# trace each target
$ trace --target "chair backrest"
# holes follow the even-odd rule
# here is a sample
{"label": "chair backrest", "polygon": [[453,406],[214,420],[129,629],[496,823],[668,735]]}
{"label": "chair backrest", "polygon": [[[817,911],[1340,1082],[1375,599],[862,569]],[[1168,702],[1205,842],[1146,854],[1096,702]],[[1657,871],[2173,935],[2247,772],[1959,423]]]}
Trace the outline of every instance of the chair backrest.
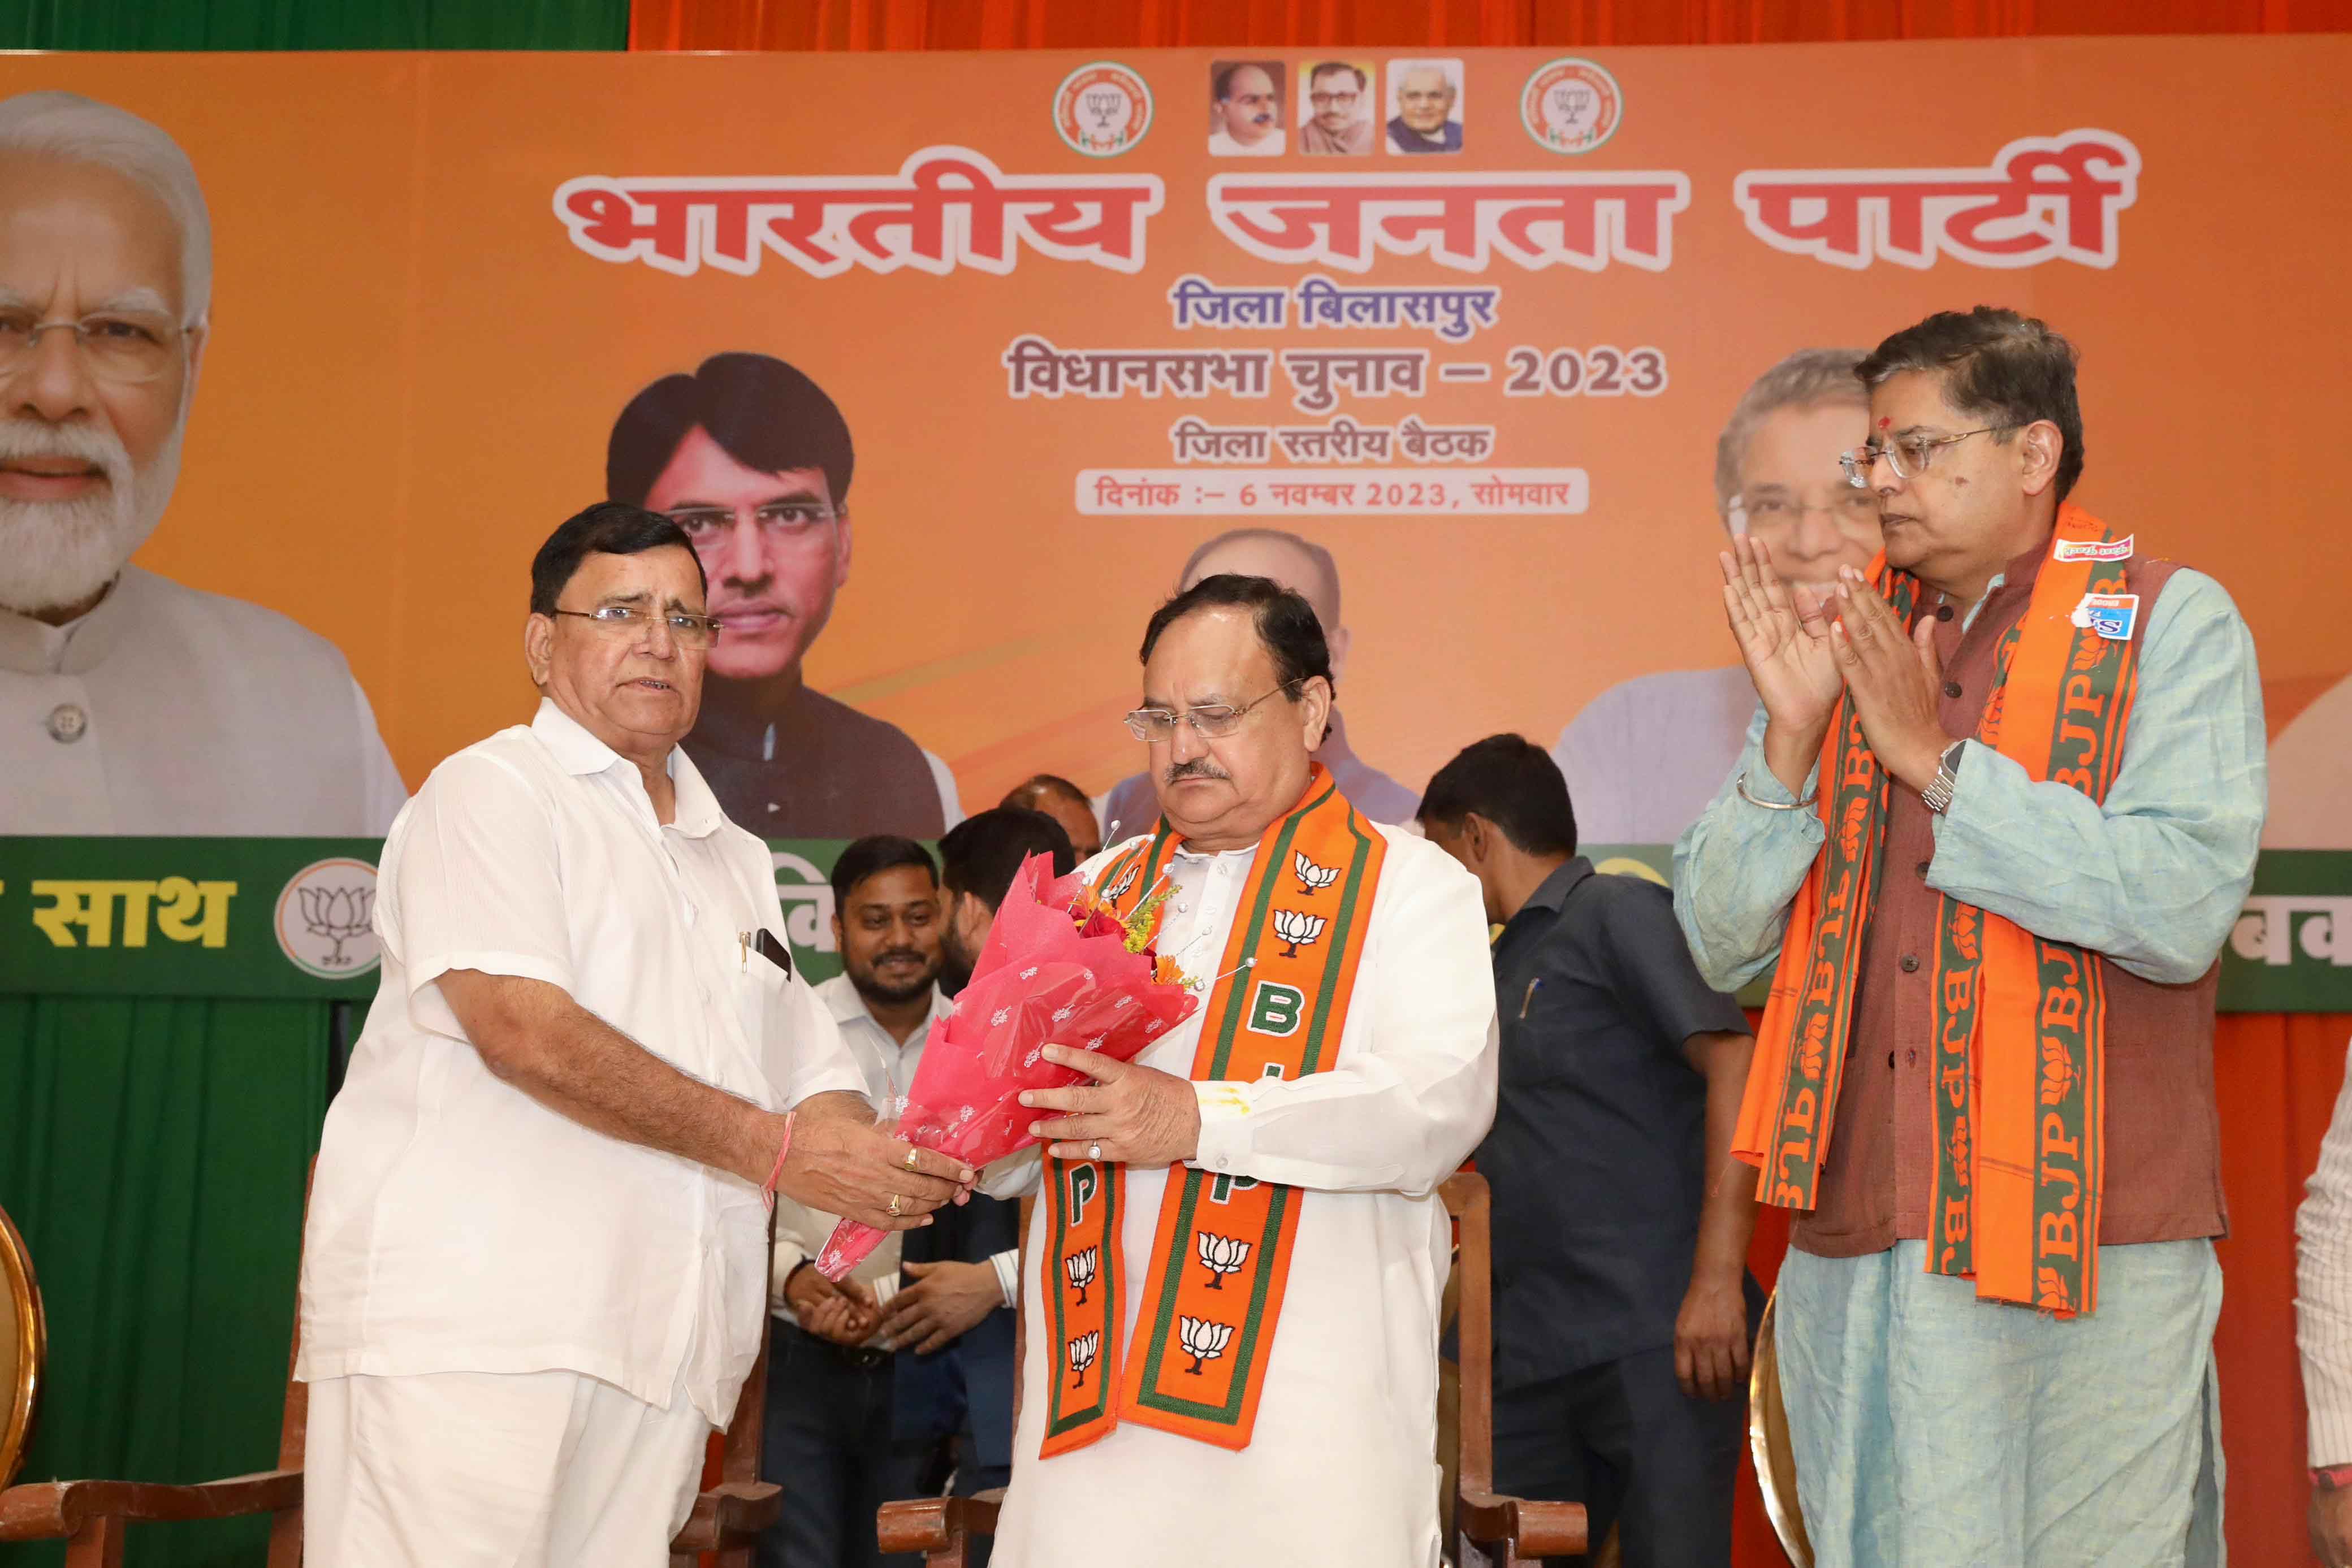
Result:
{"label": "chair backrest", "polygon": [[46,1325],[37,1278],[24,1239],[4,1209],[0,1209],[0,1490],[10,1484],[21,1467],[37,1408],[46,1349]]}
{"label": "chair backrest", "polygon": [[1452,1278],[1457,1299],[1455,1323],[1460,1369],[1458,1486],[1465,1490],[1493,1490],[1492,1425],[1491,1196],[1484,1176],[1465,1170],[1445,1180],[1439,1193],[1455,1226],[1454,1266]]}
{"label": "chair backrest", "polygon": [[1796,1468],[1778,1372],[1776,1334],[1777,1291],[1768,1302],[1759,1327],[1752,1359],[1749,1414],[1751,1451],[1767,1513],[1787,1555],[1796,1568],[1812,1568],[1813,1558],[1799,1506]]}

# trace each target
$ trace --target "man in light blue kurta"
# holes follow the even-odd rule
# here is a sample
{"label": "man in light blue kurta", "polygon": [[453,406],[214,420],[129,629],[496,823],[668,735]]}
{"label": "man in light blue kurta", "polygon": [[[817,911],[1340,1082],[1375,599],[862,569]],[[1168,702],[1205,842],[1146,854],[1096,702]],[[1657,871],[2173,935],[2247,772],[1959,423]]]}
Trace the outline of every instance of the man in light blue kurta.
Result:
{"label": "man in light blue kurta", "polygon": [[[1815,1207],[1796,1216],[1780,1284],[1780,1361],[1806,1525],[1822,1567],[2218,1563],[2221,1465],[2210,1347],[2221,1290],[2210,1239],[2223,1230],[2210,1051],[2214,960],[2248,890],[2264,808],[2263,725],[2252,639],[2225,591],[2210,577],[2133,558],[2138,681],[2117,774],[2102,800],[2048,780],[1975,737],[1988,697],[2007,678],[1999,650],[2023,616],[2082,449],[2069,347],[2040,322],[1985,309],[1933,319],[1886,341],[1858,373],[1873,392],[1872,439],[1849,469],[1880,496],[1888,563],[1921,582],[1919,628],[1865,652],[1871,584],[1851,580],[1827,606],[1791,597],[1752,548],[1727,565],[1729,617],[1764,701],[1732,776],[1675,849],[1676,912],[1707,982],[1729,989],[1774,969],[1800,885],[1824,847],[1817,765],[1832,705],[1848,697],[1890,785],[1884,859],[1865,912],[1848,1054],[1826,1130]],[[1934,920],[1945,896],[2088,954],[2106,982],[2105,1170],[2095,1310],[2067,1319],[1979,1299],[1970,1280],[1926,1271],[1935,1164]]]}

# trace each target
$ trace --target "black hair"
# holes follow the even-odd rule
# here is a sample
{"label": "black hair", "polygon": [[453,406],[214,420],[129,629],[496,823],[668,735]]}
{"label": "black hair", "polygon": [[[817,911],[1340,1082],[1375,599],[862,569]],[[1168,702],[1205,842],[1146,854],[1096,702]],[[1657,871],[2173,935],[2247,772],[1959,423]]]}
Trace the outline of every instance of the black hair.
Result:
{"label": "black hair", "polygon": [[1028,801],[1057,797],[1086,810],[1091,810],[1091,800],[1081,788],[1066,779],[1047,773],[1040,773],[1030,778],[1008,792],[999,805],[1010,808],[1025,809]]}
{"label": "black hair", "polygon": [[681,548],[695,563],[698,580],[707,596],[708,579],[687,535],[672,519],[633,505],[607,501],[594,504],[568,518],[552,532],[537,551],[531,563],[530,608],[532,613],[553,615],[560,597],[587,555],[597,553],[631,555],[670,546]]}
{"label": "black hair", "polygon": [[873,835],[857,839],[845,847],[835,862],[830,878],[837,909],[845,907],[854,890],[861,883],[882,873],[903,867],[916,867],[924,871],[936,888],[939,881],[939,870],[929,852],[921,844],[910,839],[894,835]]}
{"label": "black hair", "polygon": [[1578,845],[1578,832],[1568,788],[1559,768],[1543,749],[1517,734],[1497,734],[1471,744],[1443,767],[1430,781],[1416,813],[1418,821],[1454,830],[1473,812],[1495,825],[1515,847],[1528,853],[1574,855]]}
{"label": "black hair", "polygon": [[940,841],[942,886],[951,894],[971,893],[992,912],[1002,904],[1020,866],[1034,853],[1050,853],[1054,875],[1058,877],[1074,870],[1077,860],[1068,834],[1057,821],[1043,813],[1020,808],[1000,807],[973,815],[947,832]]}
{"label": "black hair", "polygon": [[1349,63],[1339,61],[1327,61],[1314,66],[1308,70],[1307,78],[1310,89],[1313,81],[1323,75],[1345,70],[1355,77],[1360,93],[1369,89],[1369,81],[1365,73],[1359,68]]}
{"label": "black hair", "polygon": [[824,472],[833,507],[845,507],[854,469],[854,449],[848,427],[837,405],[811,378],[792,365],[762,353],[728,352],[711,356],[692,373],[667,375],[638,392],[618,415],[607,442],[606,492],[612,499],[642,506],[688,434],[699,426],[735,462],[766,474],[816,467]]}
{"label": "black hair", "polygon": [[[2084,459],[2083,428],[2076,387],[2074,346],[2042,321],[2003,308],[1979,306],[1968,312],[1941,311],[1887,338],[1857,366],[1854,373],[1866,388],[1875,388],[1895,374],[1910,371],[1943,371],[1943,396],[1955,411],[1994,426],[2021,426],[2045,420],[2056,424],[2063,442],[2055,481],[2055,498],[2063,502],[2082,474]],[[2013,429],[1994,438],[2006,444]]]}
{"label": "black hair", "polygon": [[1159,639],[1171,624],[1196,612],[1217,608],[1241,608],[1252,611],[1255,629],[1273,664],[1277,682],[1287,689],[1316,676],[1334,685],[1324,631],[1310,602],[1299,593],[1265,578],[1222,572],[1206,578],[1168,599],[1150,617],[1138,659],[1147,664]]}

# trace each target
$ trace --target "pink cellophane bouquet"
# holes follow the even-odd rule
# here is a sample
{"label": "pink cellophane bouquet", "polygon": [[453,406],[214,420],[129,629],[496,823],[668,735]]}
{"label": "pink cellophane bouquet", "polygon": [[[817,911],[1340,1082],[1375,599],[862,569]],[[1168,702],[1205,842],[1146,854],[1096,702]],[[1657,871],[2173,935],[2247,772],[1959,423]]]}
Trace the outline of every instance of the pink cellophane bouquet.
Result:
{"label": "pink cellophane bouquet", "polygon": [[[899,1136],[978,1168],[1037,1141],[1027,1130],[1033,1122],[1054,1114],[1020,1106],[1020,1092],[1087,1082],[1086,1074],[1045,1061],[1041,1049],[1050,1042],[1086,1049],[1119,1061],[1129,1060],[1180,1024],[1198,1005],[1173,963],[1153,948],[1167,887],[1150,890],[1125,922],[1108,909],[1076,874],[1051,881],[1049,857],[1034,855],[1017,872],[956,1009],[929,1040],[900,1114]],[[872,1252],[886,1233],[845,1218],[836,1227],[815,1261],[821,1273],[838,1281]]]}

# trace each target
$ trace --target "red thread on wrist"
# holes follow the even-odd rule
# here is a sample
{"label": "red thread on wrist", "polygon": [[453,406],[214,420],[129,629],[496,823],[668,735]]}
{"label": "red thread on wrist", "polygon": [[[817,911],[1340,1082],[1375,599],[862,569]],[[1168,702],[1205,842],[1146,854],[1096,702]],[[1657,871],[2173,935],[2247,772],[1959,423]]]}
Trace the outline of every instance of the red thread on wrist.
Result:
{"label": "red thread on wrist", "polygon": [[779,1184],[792,1144],[796,1113],[787,1113],[783,1138],[777,1153],[773,1166],[761,1190],[764,1200],[772,1207],[774,1203]]}

